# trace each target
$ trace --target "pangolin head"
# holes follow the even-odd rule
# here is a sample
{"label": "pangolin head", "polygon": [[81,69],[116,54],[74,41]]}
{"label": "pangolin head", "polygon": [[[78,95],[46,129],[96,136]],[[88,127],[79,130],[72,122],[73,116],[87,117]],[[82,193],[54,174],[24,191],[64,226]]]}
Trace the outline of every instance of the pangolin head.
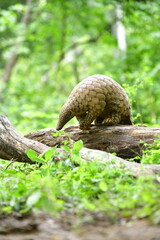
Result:
{"label": "pangolin head", "polygon": [[72,110],[68,108],[69,107],[65,104],[62,108],[60,112],[59,117],[58,123],[56,129],[57,130],[61,130],[65,124],[75,116]]}

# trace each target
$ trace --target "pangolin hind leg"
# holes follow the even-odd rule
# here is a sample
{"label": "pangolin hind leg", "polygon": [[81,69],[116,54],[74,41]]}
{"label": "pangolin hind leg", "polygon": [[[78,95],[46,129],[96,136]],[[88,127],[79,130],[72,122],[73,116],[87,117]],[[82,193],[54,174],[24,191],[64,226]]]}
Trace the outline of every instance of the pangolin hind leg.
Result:
{"label": "pangolin hind leg", "polygon": [[121,119],[121,115],[118,113],[113,113],[111,114],[104,119],[102,123],[102,124],[110,126],[113,125],[118,125],[120,123]]}
{"label": "pangolin hind leg", "polygon": [[97,116],[97,111],[92,110],[88,110],[85,114],[79,115],[76,116],[77,120],[78,120],[80,129],[85,130],[89,130],[91,125],[91,124]]}
{"label": "pangolin hind leg", "polygon": [[115,111],[109,111],[106,113],[107,110],[106,109],[94,120],[96,121],[94,121],[96,125],[103,125],[101,124],[108,125],[115,125],[119,124],[120,120],[121,120],[121,116],[120,113],[119,113]]}

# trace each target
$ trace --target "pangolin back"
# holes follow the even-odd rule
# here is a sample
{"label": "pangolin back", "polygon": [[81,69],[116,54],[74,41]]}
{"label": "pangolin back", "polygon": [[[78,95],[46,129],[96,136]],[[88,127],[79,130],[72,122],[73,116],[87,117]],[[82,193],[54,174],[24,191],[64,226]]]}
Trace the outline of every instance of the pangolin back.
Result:
{"label": "pangolin back", "polygon": [[82,81],[74,88],[69,97],[67,101],[62,108],[60,113],[59,118],[58,124],[56,129],[59,130],[72,118],[76,116],[77,120],[79,121],[80,129],[89,129],[91,124],[93,121],[97,124],[115,125],[120,124],[125,124],[132,125],[133,123],[132,119],[131,108],[128,97],[124,89],[115,81],[109,77],[102,75],[94,75],[87,78]]}

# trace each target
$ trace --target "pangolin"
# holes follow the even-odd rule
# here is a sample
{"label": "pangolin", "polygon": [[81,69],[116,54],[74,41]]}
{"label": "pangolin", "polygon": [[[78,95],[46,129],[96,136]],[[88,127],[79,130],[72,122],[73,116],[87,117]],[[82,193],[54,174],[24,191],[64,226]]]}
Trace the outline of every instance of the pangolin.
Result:
{"label": "pangolin", "polygon": [[75,87],[72,91],[67,101],[63,106],[60,112],[59,117],[58,123],[56,129],[58,130],[62,129],[65,124],[71,119],[75,116],[78,120],[80,129],[84,130],[86,129],[90,129],[91,124],[93,120],[96,125],[102,124],[109,125],[119,125],[117,124],[132,125],[133,123],[131,109],[131,105],[130,105],[128,97],[124,89],[115,81],[111,78],[107,76],[98,74],[98,75],[89,76],[89,77],[83,80],[77,85]]}

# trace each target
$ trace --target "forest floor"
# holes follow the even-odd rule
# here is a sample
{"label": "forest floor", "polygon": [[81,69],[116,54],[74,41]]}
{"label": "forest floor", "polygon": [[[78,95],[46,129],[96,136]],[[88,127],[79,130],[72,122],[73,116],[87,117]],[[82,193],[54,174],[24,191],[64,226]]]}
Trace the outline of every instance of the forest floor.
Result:
{"label": "forest floor", "polygon": [[127,221],[124,218],[113,224],[101,214],[97,213],[93,216],[89,213],[84,216],[82,221],[73,214],[63,213],[58,217],[52,217],[48,215],[44,214],[35,215],[29,214],[25,216],[15,215],[10,216],[0,215],[0,240],[94,240],[92,239],[101,240],[141,240],[160,240],[160,226],[156,225],[151,225],[147,220],[143,220]]}

